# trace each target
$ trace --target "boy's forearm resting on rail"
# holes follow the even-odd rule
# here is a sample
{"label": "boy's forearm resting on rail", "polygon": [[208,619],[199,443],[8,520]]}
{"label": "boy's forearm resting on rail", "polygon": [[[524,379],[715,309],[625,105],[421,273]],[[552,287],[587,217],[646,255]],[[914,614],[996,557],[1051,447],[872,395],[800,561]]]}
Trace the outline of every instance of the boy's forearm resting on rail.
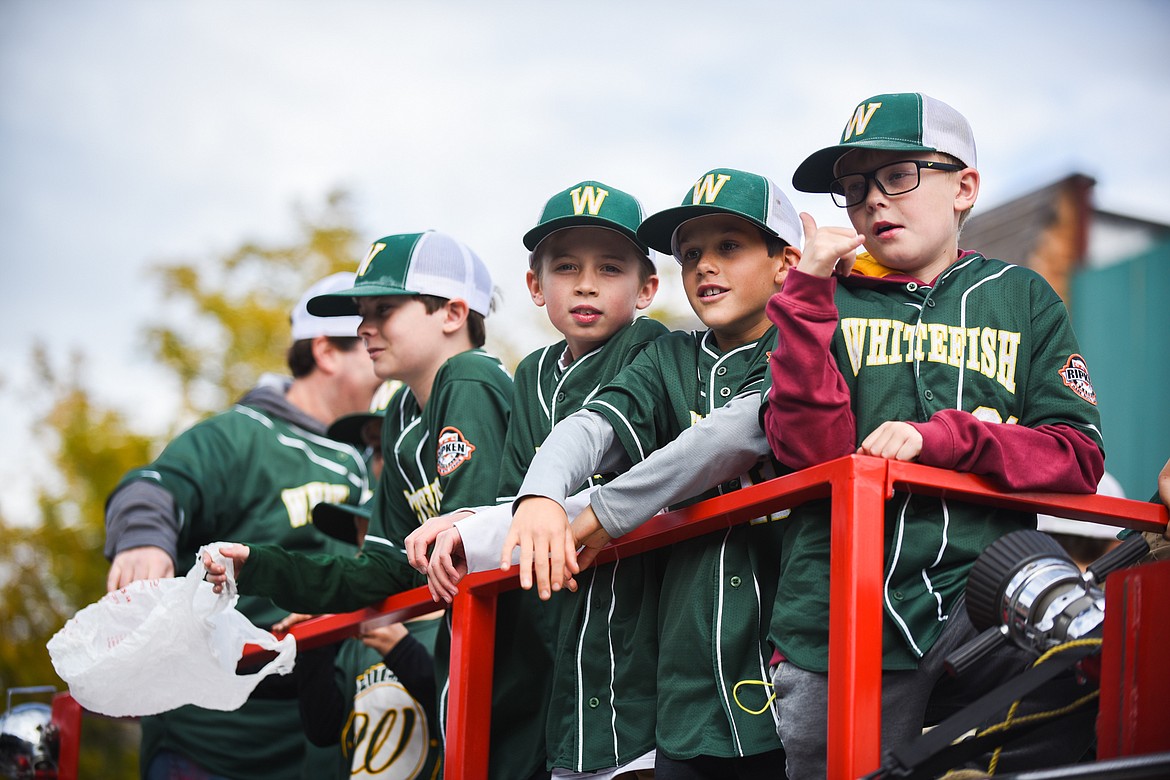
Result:
{"label": "boy's forearm resting on rail", "polygon": [[1095,493],[1104,469],[1104,455],[1089,436],[1066,424],[1050,424],[1031,428],[1020,425],[983,422],[967,412],[956,410],[943,410],[934,414],[928,423],[910,423],[923,435],[923,448],[919,460],[922,464],[990,476],[1011,490],[1038,490],[1079,493]]}
{"label": "boy's forearm resting on rail", "polygon": [[602,415],[589,411],[578,411],[555,425],[540,447],[528,468],[513,508],[527,496],[541,496],[550,498],[560,503],[595,474],[626,470],[631,463],[619,443],[609,422]]}
{"label": "boy's forearm resting on rail", "polygon": [[769,453],[769,445],[759,422],[760,400],[758,393],[749,393],[732,400],[682,433],[673,441],[655,452],[610,483],[601,486],[590,498],[590,504],[602,528],[614,539],[637,528],[662,508],[671,506],[743,474]]}

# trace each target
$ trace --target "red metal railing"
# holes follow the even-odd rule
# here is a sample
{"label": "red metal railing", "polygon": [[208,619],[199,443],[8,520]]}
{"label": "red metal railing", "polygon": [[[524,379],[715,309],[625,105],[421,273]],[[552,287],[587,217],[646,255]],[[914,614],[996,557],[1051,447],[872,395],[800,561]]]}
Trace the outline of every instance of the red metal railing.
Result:
{"label": "red metal railing", "polygon": [[[1168,517],[1165,506],[1109,497],[1039,493],[1003,493],[987,479],[914,464],[861,456],[849,456],[653,518],[598,556],[601,563],[687,539],[816,498],[831,497],[830,664],[828,714],[828,777],[857,778],[880,766],[881,639],[884,503],[898,490],[1090,521],[1100,521],[1142,530],[1165,530]],[[496,595],[519,585],[515,573],[486,572],[466,577],[452,607],[452,637],[445,776],[451,780],[477,780],[486,776]],[[307,649],[358,634],[363,626],[385,624],[424,614],[436,608],[425,587],[388,598],[379,605],[355,612],[321,617],[293,627],[300,646]]]}

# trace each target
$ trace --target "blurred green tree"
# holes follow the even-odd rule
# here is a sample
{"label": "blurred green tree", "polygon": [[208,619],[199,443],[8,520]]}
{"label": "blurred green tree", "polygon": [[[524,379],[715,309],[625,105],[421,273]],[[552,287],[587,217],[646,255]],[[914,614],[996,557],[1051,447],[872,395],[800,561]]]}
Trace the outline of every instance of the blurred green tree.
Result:
{"label": "blurred green tree", "polygon": [[[288,312],[307,285],[331,272],[354,269],[361,245],[344,191],[329,193],[317,209],[294,208],[296,231],[291,241],[271,243],[248,241],[221,256],[167,261],[153,265],[168,307],[144,333],[149,352],[180,384],[180,414],[169,431],[151,432],[135,429],[131,416],[98,401],[87,384],[84,355],[72,355],[65,373],[54,368],[40,344],[33,349],[36,402],[40,408],[34,429],[56,479],[36,485],[36,515],[29,524],[0,520],[0,689],[49,684],[66,687],[54,673],[44,645],[72,614],[104,595],[108,563],[103,556],[105,499],[124,473],[151,460],[178,429],[239,399],[263,371],[287,372],[284,350],[288,342]],[[87,716],[83,728],[81,777],[126,778],[137,777],[137,726],[132,722]]]}
{"label": "blurred green tree", "polygon": [[182,316],[145,329],[149,351],[179,380],[183,412],[200,417],[222,408],[244,394],[263,371],[286,372],[284,348],[288,340],[289,310],[310,283],[329,274],[356,268],[360,241],[351,216],[348,196],[340,190],[328,194],[321,208],[311,213],[298,206],[294,211],[297,234],[291,242],[270,244],[248,241],[211,263],[204,259],[184,259],[157,265],[153,270],[160,280],[164,296]]}

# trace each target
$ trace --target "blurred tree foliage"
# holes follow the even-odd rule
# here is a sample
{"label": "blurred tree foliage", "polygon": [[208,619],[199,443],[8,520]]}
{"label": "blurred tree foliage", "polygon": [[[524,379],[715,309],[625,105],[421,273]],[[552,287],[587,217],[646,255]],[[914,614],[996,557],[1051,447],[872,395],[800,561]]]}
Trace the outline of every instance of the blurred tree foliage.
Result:
{"label": "blurred tree foliage", "polygon": [[204,259],[175,261],[154,267],[165,296],[181,314],[193,313],[194,321],[181,316],[176,323],[148,327],[146,335],[150,351],[180,382],[183,410],[201,416],[218,410],[242,396],[263,371],[287,372],[284,349],[288,342],[289,310],[310,283],[334,272],[356,269],[360,239],[353,225],[345,192],[332,192],[320,210],[310,214],[299,208],[295,212],[298,235],[288,244],[265,244],[249,241],[211,263]]}
{"label": "blurred tree foliage", "polygon": [[[56,677],[45,648],[48,639],[78,610],[104,594],[108,563],[103,556],[105,499],[124,473],[153,459],[174,431],[161,435],[134,429],[133,417],[98,402],[86,385],[84,355],[73,355],[66,373],[56,371],[39,345],[33,352],[39,412],[35,431],[57,477],[55,483],[37,485],[38,518],[31,524],[16,524],[0,518],[0,689],[49,684],[67,687]],[[164,262],[155,267],[168,307],[159,320],[177,324],[154,325],[144,331],[152,356],[179,381],[183,424],[218,410],[240,397],[263,371],[287,372],[284,351],[288,344],[289,310],[309,283],[328,274],[355,268],[361,246],[344,193],[334,192],[313,212],[295,209],[296,233],[291,241],[273,244],[248,241],[223,256]],[[81,778],[129,778],[137,776],[137,729],[135,723],[87,716],[83,725]]]}
{"label": "blurred tree foliage", "polygon": [[[39,525],[13,525],[0,518],[0,536],[6,541],[0,552],[0,624],[5,628],[0,638],[0,683],[4,688],[51,684],[66,688],[55,675],[44,647],[49,638],[81,607],[97,599],[105,590],[106,564],[100,553],[104,538],[103,506],[106,494],[125,471],[148,460],[154,444],[150,436],[133,431],[125,414],[93,404],[82,381],[84,362],[80,354],[73,357],[68,375],[56,374],[39,346],[33,356],[37,381],[51,404],[40,419],[39,429],[52,439],[52,464],[62,483],[57,488],[38,488]],[[83,727],[85,751],[79,768],[81,777],[132,777],[136,764],[137,735],[133,724],[88,716]]]}

